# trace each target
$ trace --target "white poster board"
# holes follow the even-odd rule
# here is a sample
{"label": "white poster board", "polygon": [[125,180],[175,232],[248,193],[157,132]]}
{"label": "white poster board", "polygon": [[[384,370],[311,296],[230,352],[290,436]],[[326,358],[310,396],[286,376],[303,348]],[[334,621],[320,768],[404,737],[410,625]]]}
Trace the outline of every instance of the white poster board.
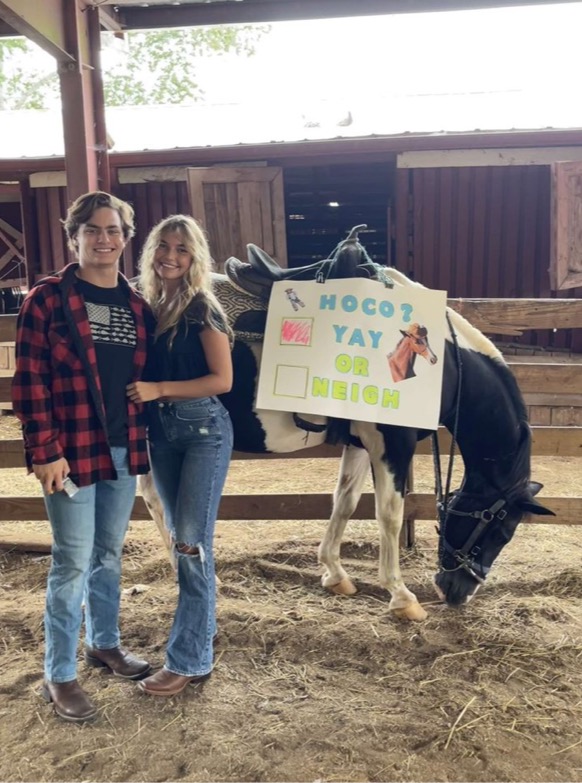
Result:
{"label": "white poster board", "polygon": [[282,281],[273,285],[268,311],[257,397],[257,408],[320,415],[429,429],[438,428],[444,356],[446,293],[414,286],[389,288],[379,281],[352,278],[322,282]]}

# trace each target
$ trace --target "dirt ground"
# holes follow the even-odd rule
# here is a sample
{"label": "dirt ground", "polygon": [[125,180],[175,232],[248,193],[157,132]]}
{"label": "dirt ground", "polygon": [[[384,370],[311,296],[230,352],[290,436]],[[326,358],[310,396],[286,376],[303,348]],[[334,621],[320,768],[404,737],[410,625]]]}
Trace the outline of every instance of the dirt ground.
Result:
{"label": "dirt ground", "polygon": [[[377,584],[378,533],[374,522],[350,522],[341,551],[360,592],[353,598],[336,597],[321,590],[316,556],[324,522],[223,522],[218,525],[216,544],[220,590],[218,608],[219,635],[215,671],[210,681],[168,701],[141,695],[132,684],[79,664],[79,678],[100,708],[98,722],[81,727],[63,724],[38,695],[42,672],[42,615],[48,556],[0,553],[0,780],[16,781],[582,781],[582,536],[577,528],[525,524],[496,564],[486,587],[468,607],[453,611],[437,602],[430,583],[436,559],[433,523],[418,523],[416,549],[403,554],[404,578],[427,608],[430,617],[421,625],[396,621],[387,611],[388,598]],[[176,594],[172,570],[152,522],[132,523],[123,566],[122,641],[160,666]],[[330,460],[232,463],[227,492],[332,490],[337,466]],[[582,480],[576,459],[536,461],[532,477],[545,483],[544,494],[580,495]],[[0,472],[0,494],[29,494],[37,489],[20,469]],[[2,535],[49,540],[46,523],[3,523]],[[415,475],[419,491],[431,489],[430,458],[419,458]],[[15,437],[12,421],[0,418],[0,437]]]}

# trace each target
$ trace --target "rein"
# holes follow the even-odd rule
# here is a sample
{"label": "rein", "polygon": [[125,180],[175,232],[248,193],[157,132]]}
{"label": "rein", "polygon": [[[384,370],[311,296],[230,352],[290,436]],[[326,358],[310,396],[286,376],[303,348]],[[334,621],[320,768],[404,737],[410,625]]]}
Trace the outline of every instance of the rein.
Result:
{"label": "rein", "polygon": [[462,385],[462,360],[456,333],[447,311],[446,316],[447,322],[454,346],[458,372],[457,387],[451,443],[445,490],[443,494],[441,465],[440,458],[440,449],[438,441],[438,430],[432,433],[432,448],[435,476],[437,503],[437,507],[441,521],[446,520],[452,477],[454,459],[456,447]]}
{"label": "rein", "polygon": [[[450,453],[445,489],[443,493],[438,436],[438,431],[432,434],[432,446],[435,475],[437,502],[437,509],[440,525],[437,529],[439,537],[440,571],[448,573],[463,569],[480,584],[483,584],[490,568],[475,561],[481,550],[477,542],[487,527],[495,518],[502,520],[507,516],[506,500],[502,498],[497,499],[487,508],[481,511],[464,512],[450,507],[451,497],[459,498],[466,494],[459,491],[451,493],[452,472],[457,439],[462,383],[462,361],[457,336],[447,312],[446,317],[454,346],[458,372],[457,390]],[[446,525],[449,515],[462,516],[480,520],[461,548],[454,549],[446,539]],[[442,565],[442,555],[445,551],[459,563],[455,568],[447,569]]]}

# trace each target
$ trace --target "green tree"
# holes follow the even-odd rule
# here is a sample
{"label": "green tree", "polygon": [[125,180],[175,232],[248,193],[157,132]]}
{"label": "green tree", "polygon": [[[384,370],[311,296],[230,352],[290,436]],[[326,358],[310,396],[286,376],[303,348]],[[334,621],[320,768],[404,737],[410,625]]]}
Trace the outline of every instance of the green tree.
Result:
{"label": "green tree", "polygon": [[[114,106],[171,103],[175,104],[190,103],[201,99],[205,93],[196,76],[201,57],[224,53],[233,53],[251,57],[259,40],[271,28],[263,26],[247,26],[227,27],[194,28],[148,31],[131,31],[125,34],[127,44],[125,56],[103,70],[106,106]],[[39,49],[24,37],[0,40],[0,109],[42,109],[54,104],[59,98],[59,83],[54,63],[48,63],[44,70],[35,64],[37,58],[32,56]],[[103,46],[107,48],[107,32],[103,37]]]}
{"label": "green tree", "polygon": [[39,51],[31,42],[24,38],[5,38],[0,43],[0,110],[9,109],[38,109],[45,108],[51,99],[57,99],[59,94],[58,80],[55,63],[50,61],[49,70],[44,70],[36,65],[33,55]]}
{"label": "green tree", "polygon": [[198,64],[201,58],[214,54],[230,52],[245,56],[254,55],[256,43],[270,27],[244,26],[242,27],[194,28],[140,32],[134,31],[127,34],[128,56],[123,64],[104,70],[105,101],[108,106],[159,104],[169,103],[176,104],[189,103],[201,99],[204,93],[197,76]]}

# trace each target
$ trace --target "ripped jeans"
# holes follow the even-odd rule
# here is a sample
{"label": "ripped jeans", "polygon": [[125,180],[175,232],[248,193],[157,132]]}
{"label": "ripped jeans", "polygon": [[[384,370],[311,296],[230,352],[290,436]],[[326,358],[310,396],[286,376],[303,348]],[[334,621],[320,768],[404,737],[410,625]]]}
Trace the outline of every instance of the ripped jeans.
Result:
{"label": "ripped jeans", "polygon": [[215,521],[232,451],[233,433],[229,414],[216,397],[175,402],[152,402],[149,406],[149,448],[154,482],[164,508],[165,518],[176,546],[179,592],[178,603],[167,647],[165,666],[169,671],[186,676],[200,676],[212,671],[216,597],[215,570],[213,547]]}

